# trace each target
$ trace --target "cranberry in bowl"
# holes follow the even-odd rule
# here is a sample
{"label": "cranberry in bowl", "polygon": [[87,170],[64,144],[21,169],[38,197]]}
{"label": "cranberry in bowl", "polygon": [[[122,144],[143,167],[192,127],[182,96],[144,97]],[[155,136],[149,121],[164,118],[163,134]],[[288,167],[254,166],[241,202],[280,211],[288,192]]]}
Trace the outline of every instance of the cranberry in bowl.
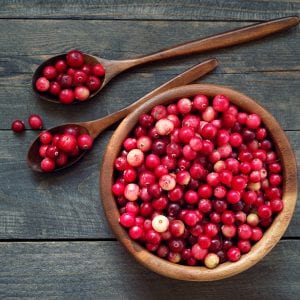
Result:
{"label": "cranberry in bowl", "polygon": [[153,98],[129,115],[119,126],[113,135],[107,147],[103,160],[100,179],[101,197],[105,213],[109,223],[118,239],[139,262],[151,270],[165,276],[181,280],[200,281],[209,281],[222,279],[239,273],[249,268],[258,262],[274,247],[286,230],[293,213],[297,196],[296,166],[293,152],[285,135],[276,120],[261,106],[245,95],[223,86],[203,84],[185,86],[169,90]]}

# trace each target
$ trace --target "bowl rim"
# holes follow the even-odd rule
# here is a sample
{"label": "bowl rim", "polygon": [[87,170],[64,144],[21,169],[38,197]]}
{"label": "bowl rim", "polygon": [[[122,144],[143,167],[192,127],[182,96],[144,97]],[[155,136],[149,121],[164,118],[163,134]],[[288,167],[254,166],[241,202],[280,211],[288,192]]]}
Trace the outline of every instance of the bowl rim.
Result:
{"label": "bowl rim", "polygon": [[[102,203],[107,220],[112,230],[117,238],[126,249],[136,260],[149,269],[159,274],[175,279],[191,281],[211,281],[223,279],[237,274],[248,269],[254,265],[270,252],[272,248],[276,245],[286,230],[292,217],[295,208],[297,197],[297,173],[295,157],[290,143],[281,127],[275,118],[264,108],[254,100],[247,96],[231,88],[225,86],[210,84],[191,84],[168,90],[152,98],[131,113],[122,121],[113,134],[106,148],[102,161],[102,165],[100,171],[100,193]],[[158,104],[168,104],[184,97],[190,98],[197,94],[204,94],[210,98],[218,94],[225,94],[230,100],[230,102],[240,107],[245,111],[258,113],[275,143],[283,166],[283,195],[284,207],[282,211],[277,215],[272,224],[265,232],[263,238],[252,247],[249,253],[242,255],[240,260],[234,263],[226,262],[213,269],[208,269],[202,266],[188,266],[172,263],[153,254],[129,237],[126,230],[118,223],[119,215],[115,199],[111,191],[111,187],[113,179],[113,163],[121,148],[124,139],[137,123],[139,115],[149,111],[154,106]]]}

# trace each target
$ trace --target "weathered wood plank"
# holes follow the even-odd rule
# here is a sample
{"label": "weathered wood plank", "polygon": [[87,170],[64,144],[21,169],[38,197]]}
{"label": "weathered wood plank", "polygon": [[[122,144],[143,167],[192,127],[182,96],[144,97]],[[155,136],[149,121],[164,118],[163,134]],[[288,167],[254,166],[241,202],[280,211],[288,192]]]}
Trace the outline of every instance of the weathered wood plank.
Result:
{"label": "weathered wood plank", "polygon": [[[188,22],[158,21],[139,21],[79,20],[75,21],[69,20],[0,20],[0,44],[1,68],[7,75],[16,71],[30,73],[45,57],[63,53],[73,48],[78,48],[87,53],[98,55],[110,59],[121,59],[133,57],[153,52],[185,42],[201,38],[215,34],[249,25],[249,22],[200,22],[192,21]],[[299,48],[300,30],[299,26],[284,32],[268,37],[262,40],[224,50],[216,51],[205,56],[217,55],[228,72],[259,70],[300,70],[299,60],[300,52]],[[191,57],[180,60],[188,64],[192,59],[196,62],[205,55]]]}
{"label": "weathered wood plank", "polygon": [[23,298],[38,299],[164,299],[170,298],[175,299],[243,299],[299,299],[300,289],[299,281],[300,275],[300,241],[291,240],[280,242],[262,261],[252,268],[238,275],[221,281],[211,282],[187,282],[174,280],[160,276],[144,268],[131,258],[117,242],[75,242],[29,243],[0,243],[1,252],[0,261],[1,265],[0,274],[0,293],[2,299],[12,298],[17,299]]}
{"label": "weathered wood plank", "polygon": [[221,20],[225,19],[236,20],[261,20],[298,14],[299,16],[300,8],[299,1],[295,0],[289,1],[247,1],[247,2],[235,0],[225,1],[213,1],[205,0],[199,1],[195,0],[179,1],[168,0],[160,1],[130,1],[126,0],[110,1],[96,1],[92,0],[75,2],[70,0],[62,2],[57,0],[45,3],[35,0],[28,1],[22,0],[3,0],[1,6],[0,17],[5,18],[11,17],[16,18],[66,18],[111,19],[152,19],[185,20]]}
{"label": "weathered wood plank", "polygon": [[[27,167],[25,159],[28,146],[38,133],[27,131],[24,135],[16,136],[11,131],[0,131],[0,138],[2,146],[0,150],[0,201],[1,205],[0,218],[0,239],[82,239],[86,238],[95,239],[113,238],[113,236],[106,222],[99,198],[99,164],[108,140],[112,132],[107,130],[96,142],[93,149],[80,163],[60,174],[35,174]],[[291,223],[285,235],[287,237],[300,237],[300,208],[298,204]],[[297,160],[300,161],[300,132],[291,131],[288,135],[296,154]],[[298,179],[300,174],[300,166],[298,166]]]}
{"label": "weathered wood plank", "polygon": [[[186,69],[181,67],[175,70],[157,70],[150,73],[142,72],[138,72],[123,74],[110,83],[93,101],[74,106],[66,106],[50,103],[37,99],[32,92],[30,82],[31,78],[31,74],[3,77],[0,83],[0,129],[9,129],[12,121],[17,118],[25,119],[32,113],[37,113],[41,115],[45,122],[47,128],[63,123],[90,120],[103,116],[118,110],[135,101],[148,92],[149,92]],[[300,76],[300,72],[255,72],[246,74],[220,74],[214,73],[197,82],[213,83],[230,86],[250,96],[266,107],[278,120],[285,130],[300,130],[299,122],[295,122],[300,118],[300,103],[299,99],[300,89],[299,80]]]}

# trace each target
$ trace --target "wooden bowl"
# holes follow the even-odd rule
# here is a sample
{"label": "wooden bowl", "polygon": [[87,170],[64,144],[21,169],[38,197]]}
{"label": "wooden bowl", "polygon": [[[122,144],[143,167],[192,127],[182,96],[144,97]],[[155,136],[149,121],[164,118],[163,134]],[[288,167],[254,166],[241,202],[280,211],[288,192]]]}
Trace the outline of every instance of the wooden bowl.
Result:
{"label": "wooden bowl", "polygon": [[[106,150],[103,160],[100,179],[101,197],[105,213],[108,221],[114,233],[118,239],[137,261],[149,269],[155,272],[168,277],[181,280],[196,281],[209,281],[218,280],[232,276],[246,270],[258,262],[275,246],[282,236],[287,228],[292,217],[296,202],[297,196],[297,178],[296,163],[293,152],[288,140],[280,126],[273,116],[256,102],[247,96],[227,87],[207,84],[194,84],[172,89],[165,92],[151,99],[124,119],[112,136]],[[120,215],[118,211],[114,196],[111,191],[114,169],[114,161],[119,153],[124,140],[129,134],[136,124],[140,115],[150,111],[152,107],[158,104],[169,104],[182,97],[192,97],[197,94],[204,94],[210,97],[220,94],[226,95],[230,100],[234,104],[248,112],[254,112],[260,115],[264,124],[269,131],[278,151],[283,167],[283,193],[284,209],[277,215],[272,224],[266,231],[262,239],[254,245],[249,253],[243,255],[239,261],[234,263],[228,262],[221,264],[214,269],[209,269],[199,266],[186,266],[169,262],[156,256],[148,251],[142,246],[130,238],[118,221]]]}

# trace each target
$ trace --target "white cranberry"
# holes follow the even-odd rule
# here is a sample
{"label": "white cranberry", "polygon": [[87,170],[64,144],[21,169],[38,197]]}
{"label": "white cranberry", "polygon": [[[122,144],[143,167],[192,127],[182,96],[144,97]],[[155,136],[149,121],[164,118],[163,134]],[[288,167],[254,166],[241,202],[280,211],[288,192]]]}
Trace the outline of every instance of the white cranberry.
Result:
{"label": "white cranberry", "polygon": [[168,229],[169,225],[169,221],[167,217],[163,215],[158,215],[154,217],[152,221],[152,226],[154,230],[161,233],[161,232],[165,232]]}
{"label": "white cranberry", "polygon": [[139,149],[132,149],[127,155],[127,161],[131,166],[136,167],[140,166],[143,162],[144,160],[144,156],[143,152]]}

